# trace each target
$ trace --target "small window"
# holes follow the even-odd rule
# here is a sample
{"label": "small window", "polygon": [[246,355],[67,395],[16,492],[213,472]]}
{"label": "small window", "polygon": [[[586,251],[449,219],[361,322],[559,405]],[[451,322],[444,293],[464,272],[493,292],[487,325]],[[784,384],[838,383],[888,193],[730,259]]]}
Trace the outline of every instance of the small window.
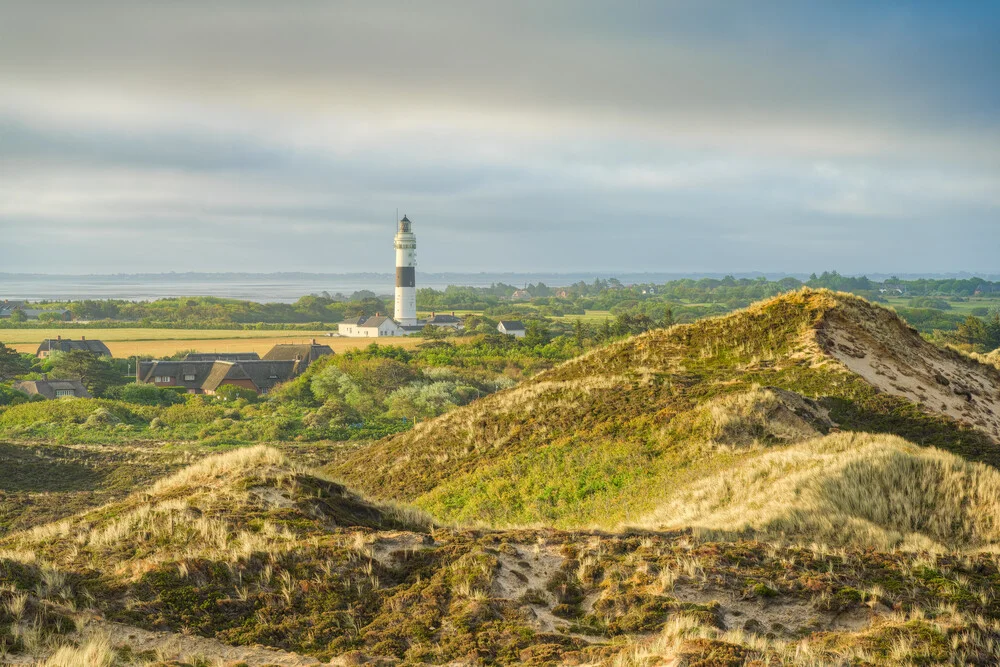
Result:
{"label": "small window", "polygon": [[70,397],[75,397],[75,391],[71,389],[61,389],[55,391],[55,395],[57,398]]}
{"label": "small window", "polygon": [[185,374],[184,377],[184,381],[191,382],[191,381],[195,381],[195,375],[193,374]]}

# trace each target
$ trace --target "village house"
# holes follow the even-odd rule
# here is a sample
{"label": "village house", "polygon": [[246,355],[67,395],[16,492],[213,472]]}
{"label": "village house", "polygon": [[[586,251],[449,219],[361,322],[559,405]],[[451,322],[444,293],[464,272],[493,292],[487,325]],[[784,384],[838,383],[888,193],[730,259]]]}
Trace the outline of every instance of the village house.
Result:
{"label": "village house", "polygon": [[19,381],[14,383],[13,388],[33,396],[37,396],[47,399],[72,398],[90,398],[91,395],[83,384],[78,380],[52,379],[54,380],[42,379],[43,380]]}
{"label": "village house", "polygon": [[61,321],[70,321],[73,319],[70,311],[63,309],[35,309],[27,307],[27,302],[23,301],[13,301],[5,299],[0,305],[0,319],[12,317],[15,312],[19,312],[27,319],[35,320],[40,318],[41,315],[52,314],[57,319]]}
{"label": "village house", "polygon": [[89,352],[99,356],[104,356],[111,357],[112,355],[110,350],[105,343],[99,340],[87,340],[83,335],[80,340],[64,339],[60,335],[55,339],[44,339],[36,351],[36,357],[41,358],[45,358],[54,352],[69,352],[75,350]]}
{"label": "village house", "polygon": [[18,300],[10,300],[4,299],[2,303],[0,303],[0,317],[8,317],[16,310],[23,310],[26,306],[26,302]]}
{"label": "village house", "polygon": [[340,323],[338,327],[338,333],[343,336],[356,337],[368,337],[401,336],[411,333],[408,329],[404,329],[391,318],[379,314],[374,316]]}
{"label": "village house", "polygon": [[511,301],[526,301],[531,299],[531,294],[525,289],[519,289],[514,291],[510,298]]}
{"label": "village house", "polygon": [[245,360],[240,361],[166,361],[152,360],[138,363],[136,382],[153,384],[158,387],[182,387],[186,393],[214,395],[221,387],[229,385],[252,390],[260,394],[266,394],[278,384],[294,378],[297,361],[285,361]]}
{"label": "village house", "polygon": [[296,361],[295,374],[298,375],[305,371],[308,366],[322,356],[335,354],[330,345],[318,344],[313,338],[309,344],[276,344],[264,355],[263,360],[270,361]]}
{"label": "village house", "polygon": [[512,335],[516,338],[523,338],[526,334],[526,330],[522,322],[515,320],[500,320],[497,326],[498,331],[503,334]]}
{"label": "village house", "polygon": [[314,339],[308,344],[277,344],[261,358],[254,352],[228,353],[190,353],[182,361],[140,361],[136,376],[137,382],[154,384],[159,387],[181,387],[186,393],[214,395],[223,386],[230,385],[252,390],[260,394],[266,394],[278,384],[292,379],[303,373],[310,363],[325,355],[335,353],[328,345],[319,345]]}

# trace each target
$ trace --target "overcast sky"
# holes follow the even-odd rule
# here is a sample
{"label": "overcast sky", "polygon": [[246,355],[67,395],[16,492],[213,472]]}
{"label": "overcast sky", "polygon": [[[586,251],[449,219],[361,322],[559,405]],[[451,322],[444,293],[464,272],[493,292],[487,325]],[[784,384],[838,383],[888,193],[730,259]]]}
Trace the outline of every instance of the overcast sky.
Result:
{"label": "overcast sky", "polygon": [[1000,4],[989,2],[713,2],[702,0],[647,2],[389,2],[95,1],[0,0],[0,272],[392,271],[395,210],[413,220],[422,271],[680,271],[1000,272]]}

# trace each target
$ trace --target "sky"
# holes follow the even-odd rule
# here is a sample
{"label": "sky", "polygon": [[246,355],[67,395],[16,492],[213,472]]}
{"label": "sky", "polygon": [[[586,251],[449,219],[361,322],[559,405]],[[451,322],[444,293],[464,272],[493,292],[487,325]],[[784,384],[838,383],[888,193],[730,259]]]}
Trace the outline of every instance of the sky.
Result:
{"label": "sky", "polygon": [[81,273],[200,271],[392,271],[396,210],[413,220],[421,271],[881,272],[1000,272],[1000,4],[991,2],[781,2],[521,0],[444,2],[181,0],[175,2],[0,0],[0,272]]}

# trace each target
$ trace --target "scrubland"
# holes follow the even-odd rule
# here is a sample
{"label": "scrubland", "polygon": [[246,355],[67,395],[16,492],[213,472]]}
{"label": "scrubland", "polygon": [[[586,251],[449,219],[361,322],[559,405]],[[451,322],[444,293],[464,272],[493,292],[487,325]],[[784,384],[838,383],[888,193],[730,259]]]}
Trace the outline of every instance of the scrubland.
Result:
{"label": "scrubland", "polygon": [[[805,289],[721,318],[650,332],[595,350],[396,435],[353,448],[250,447],[206,457],[204,449],[144,445],[121,451],[120,473],[103,472],[96,458],[116,450],[98,445],[12,444],[2,452],[29,476],[6,475],[4,489],[51,487],[51,494],[97,494],[73,507],[40,506],[32,519],[8,519],[0,544],[0,643],[11,656],[57,664],[198,664],[215,657],[248,664],[333,664],[822,665],[990,665],[1000,663],[1000,459],[994,415],[1000,414],[1000,373],[993,358],[977,359],[929,344],[889,312],[847,295]],[[321,471],[301,462],[327,462]]]}

